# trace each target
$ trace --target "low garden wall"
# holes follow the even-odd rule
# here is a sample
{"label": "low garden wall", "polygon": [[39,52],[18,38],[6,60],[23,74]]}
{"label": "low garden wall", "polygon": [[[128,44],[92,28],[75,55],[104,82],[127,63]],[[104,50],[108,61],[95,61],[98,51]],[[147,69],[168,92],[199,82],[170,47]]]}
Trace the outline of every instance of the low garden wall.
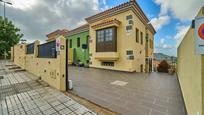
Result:
{"label": "low garden wall", "polygon": [[62,91],[65,91],[66,89],[66,59],[65,61],[66,55],[66,42],[65,38],[61,36],[61,37],[58,38],[58,41],[60,41],[59,51],[56,51],[56,41],[52,41],[41,45],[39,41],[35,41],[34,43],[30,44],[19,44],[14,46],[14,63],[22,68],[35,75],[41,77],[41,79],[48,83],[49,85],[54,87]]}

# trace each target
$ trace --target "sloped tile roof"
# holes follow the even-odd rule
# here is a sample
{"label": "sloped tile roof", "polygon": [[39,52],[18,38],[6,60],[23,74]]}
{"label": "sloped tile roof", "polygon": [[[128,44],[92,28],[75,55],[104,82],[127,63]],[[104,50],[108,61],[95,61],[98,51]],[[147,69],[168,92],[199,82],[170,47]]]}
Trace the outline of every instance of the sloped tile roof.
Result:
{"label": "sloped tile roof", "polygon": [[132,10],[138,17],[147,27],[151,32],[155,34],[156,32],[154,28],[150,23],[149,25],[149,20],[144,13],[140,7],[135,0],[131,0],[131,1],[124,3],[112,8],[97,14],[89,17],[85,19],[87,20],[86,21],[89,23],[93,23],[100,20],[116,15],[124,12],[130,10]]}
{"label": "sloped tile roof", "polygon": [[114,20],[109,20],[95,25],[94,25],[90,27],[94,28],[100,27],[112,24],[117,24],[118,26],[121,22],[119,20],[115,19],[112,19]]}
{"label": "sloped tile roof", "polygon": [[57,35],[63,35],[69,31],[67,29],[63,29],[61,30],[59,29],[46,35],[48,38],[51,38]]}
{"label": "sloped tile roof", "polygon": [[89,31],[89,24],[85,24],[81,26],[70,31],[69,31],[64,35],[69,36],[76,34],[87,31]]}

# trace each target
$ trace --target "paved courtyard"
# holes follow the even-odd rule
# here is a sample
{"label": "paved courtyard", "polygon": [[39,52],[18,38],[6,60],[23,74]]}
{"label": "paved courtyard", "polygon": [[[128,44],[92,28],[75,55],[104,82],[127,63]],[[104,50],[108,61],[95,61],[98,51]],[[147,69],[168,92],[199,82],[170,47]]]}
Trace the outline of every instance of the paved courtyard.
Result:
{"label": "paved courtyard", "polygon": [[182,96],[177,77],[162,73],[151,73],[151,74],[133,73],[120,72],[105,70],[89,68],[81,68],[69,66],[69,79],[73,80],[74,88],[73,92],[95,103],[124,115],[186,115],[183,101]]}
{"label": "paved courtyard", "polygon": [[11,62],[5,61],[0,61],[0,115],[94,115],[96,114],[78,103],[61,92],[53,88],[48,86],[45,82],[41,81],[35,76],[19,69],[18,67],[14,66]]}

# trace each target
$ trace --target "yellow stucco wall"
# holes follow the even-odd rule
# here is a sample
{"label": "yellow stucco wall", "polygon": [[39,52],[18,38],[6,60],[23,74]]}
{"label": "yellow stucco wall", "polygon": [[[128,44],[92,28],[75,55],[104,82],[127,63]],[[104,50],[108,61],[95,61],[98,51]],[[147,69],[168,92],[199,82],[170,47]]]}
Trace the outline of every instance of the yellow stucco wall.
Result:
{"label": "yellow stucco wall", "polygon": [[25,56],[26,50],[26,44],[18,44],[14,46],[14,62],[15,64],[23,69],[25,69],[25,62],[26,54]]}
{"label": "yellow stucco wall", "polygon": [[190,29],[187,33],[183,40],[178,49],[178,76],[185,102],[188,115],[196,115],[197,112],[201,113],[202,111],[202,107],[201,82],[202,75],[201,74],[201,56],[199,56],[195,55],[195,50],[194,45],[195,41],[194,36],[194,29]]}
{"label": "yellow stucco wall", "polygon": [[[37,45],[39,45],[39,41],[36,41],[35,43],[35,47],[34,54],[31,54],[25,55],[25,64],[24,68],[31,73],[35,74],[37,76],[42,77],[40,78],[49,84],[49,85],[58,89],[62,91],[65,91],[66,89],[66,72],[65,70],[66,66],[65,62],[66,62],[66,42],[65,38],[61,36],[60,39],[60,45],[64,47],[57,56],[57,58],[38,58],[37,56],[38,50]],[[16,57],[17,55],[17,58],[19,53],[18,50],[17,50],[15,54]],[[18,63],[15,62],[16,60],[13,61],[17,64],[20,63],[22,63],[17,60]],[[15,46],[16,50],[17,49],[19,49],[18,46]],[[20,67],[22,67],[21,65]]]}
{"label": "yellow stucco wall", "polygon": [[[178,67],[178,72],[177,72],[180,84],[184,99],[188,115],[204,115],[203,110],[203,102],[204,104],[203,97],[203,91],[204,83],[203,85],[204,71],[204,56],[198,55],[195,54],[195,44],[194,29],[192,28],[190,28],[186,34],[183,40],[178,48],[178,62],[177,69]],[[201,11],[200,11],[197,16],[201,16],[202,15]]]}
{"label": "yellow stucco wall", "polygon": [[[91,67],[116,70],[134,72],[132,71],[140,72],[140,66],[142,63],[144,68],[143,72],[145,69],[145,46],[146,38],[145,40],[146,30],[145,26],[146,27],[133,12],[133,11],[130,10],[125,12],[114,16],[90,24],[90,37],[92,42],[88,45],[90,45],[90,48],[89,53],[93,55],[90,57],[92,64],[90,64],[90,68]],[[113,20],[111,19],[116,19],[120,21],[122,23],[118,26],[117,31],[117,52],[111,52],[113,53],[107,52],[99,52],[101,53],[96,52],[96,30],[95,30],[92,28],[91,27],[92,26],[97,24],[108,20]],[[114,61],[115,63],[116,64],[112,67],[108,66],[101,66],[101,61],[96,58],[98,55],[102,55],[108,57],[113,57],[117,55],[118,55],[118,60]],[[133,15],[133,22],[134,20],[133,30],[130,32],[126,32],[126,27],[128,24],[128,22],[125,17],[129,15]],[[136,32],[135,34],[136,28],[140,29],[139,30],[139,34],[142,30],[143,34],[143,45],[140,44],[140,34],[139,37],[139,43],[136,43]],[[134,60],[128,60],[127,58],[126,51],[129,50],[133,50],[134,54]],[[153,35],[151,32],[147,32],[149,33],[149,38],[153,39]],[[149,57],[153,57],[153,53],[149,54]],[[153,52],[153,49],[151,49],[152,51],[150,52]],[[141,50],[141,55],[140,53]]]}
{"label": "yellow stucco wall", "polygon": [[[204,115],[204,55],[202,55],[201,58],[202,65],[201,66],[201,70],[202,74],[201,72],[202,76],[201,81],[202,87],[201,85],[202,91],[201,89],[202,95],[201,94],[202,100],[202,115]],[[203,11],[204,13],[204,9],[203,7]]]}
{"label": "yellow stucco wall", "polygon": [[[72,64],[73,62],[73,52],[72,48],[68,48],[68,64]],[[68,46],[67,45],[67,47],[68,47]]]}

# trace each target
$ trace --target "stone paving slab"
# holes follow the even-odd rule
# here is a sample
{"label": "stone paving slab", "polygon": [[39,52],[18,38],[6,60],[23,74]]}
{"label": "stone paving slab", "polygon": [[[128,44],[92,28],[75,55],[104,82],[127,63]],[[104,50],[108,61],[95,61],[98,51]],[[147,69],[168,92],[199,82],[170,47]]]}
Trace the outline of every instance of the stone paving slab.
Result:
{"label": "stone paving slab", "polygon": [[[80,96],[85,98],[104,107],[108,108],[124,115],[186,115],[186,113],[182,96],[178,81],[176,76],[172,76],[167,74],[159,73],[153,73],[149,74],[141,73],[132,73],[113,71],[109,70],[105,70],[90,68],[81,68],[69,66],[69,79],[73,80],[73,85],[74,89],[73,92]],[[115,85],[115,81],[121,81],[119,83],[123,85]]]}
{"label": "stone paving slab", "polygon": [[10,66],[4,66],[7,64],[13,64],[10,62],[0,61],[0,75],[2,75],[5,77],[2,79],[0,79],[0,115],[96,115],[96,114],[82,105],[81,105],[75,101],[59,91],[51,87],[47,87],[45,82],[42,81],[38,81],[38,78],[33,75],[26,72],[15,72],[11,71],[9,74],[8,67]]}

